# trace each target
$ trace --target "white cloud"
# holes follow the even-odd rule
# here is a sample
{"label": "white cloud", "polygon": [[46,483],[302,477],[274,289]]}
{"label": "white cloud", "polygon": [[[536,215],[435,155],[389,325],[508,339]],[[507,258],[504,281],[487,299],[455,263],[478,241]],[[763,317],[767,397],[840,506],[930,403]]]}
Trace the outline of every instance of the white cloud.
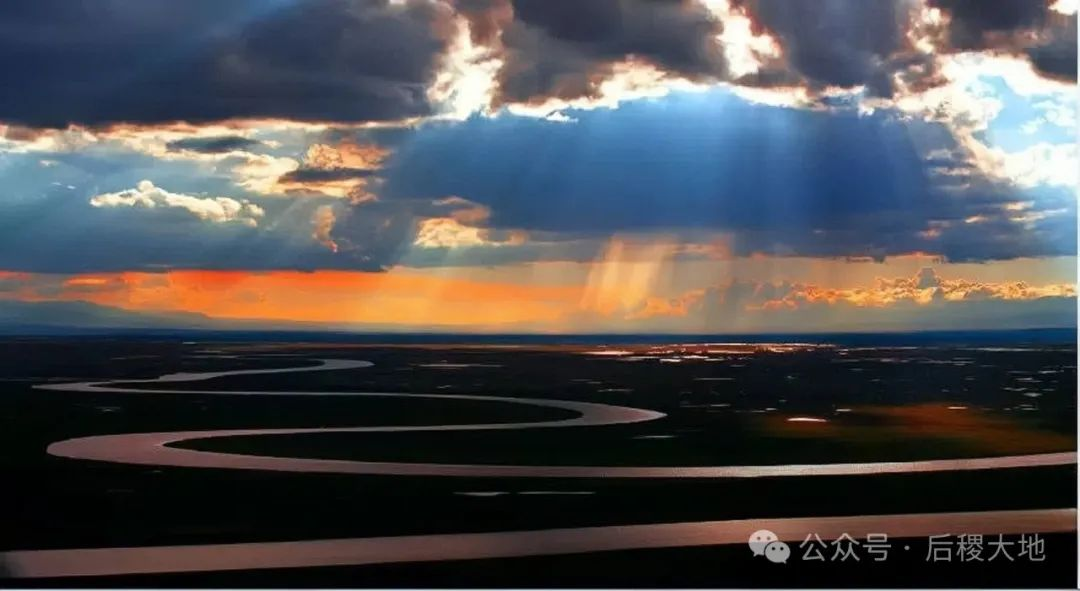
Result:
{"label": "white cloud", "polygon": [[1046,100],[1037,102],[1031,106],[1043,112],[1045,121],[1051,124],[1067,129],[1075,131],[1077,127],[1077,106],[1075,101],[1061,100]]}
{"label": "white cloud", "polygon": [[1049,185],[1069,187],[1076,185],[1078,178],[1078,152],[1076,143],[1062,144],[1041,143],[1017,152],[995,151],[1000,161],[1003,175],[1022,187],[1031,187],[1039,185]]}
{"label": "white cloud", "polygon": [[46,129],[48,130],[25,128],[12,125],[6,125],[0,122],[0,153],[6,152],[11,153],[62,152],[77,151],[95,142],[96,138],[90,133],[85,130],[74,128],[59,130]]}
{"label": "white cloud", "polygon": [[135,188],[113,193],[103,193],[90,198],[90,204],[95,207],[131,207],[152,209],[163,208],[182,210],[199,219],[213,223],[238,223],[253,227],[257,226],[258,220],[265,215],[264,209],[246,200],[238,200],[227,197],[200,197],[170,192],[156,186],[148,180],[143,180]]}
{"label": "white cloud", "polygon": [[1080,2],[1077,0],[1056,0],[1050,5],[1050,9],[1064,15],[1071,15],[1077,13],[1080,6]]}
{"label": "white cloud", "polygon": [[491,210],[483,206],[458,197],[453,196],[434,201],[433,205],[459,207],[445,216],[429,218],[420,221],[413,244],[420,248],[443,248],[484,247],[515,245],[521,245],[528,241],[528,235],[524,232],[515,230],[505,231],[497,231],[478,226],[488,219]]}
{"label": "white cloud", "polygon": [[1008,151],[993,144],[993,133],[985,134],[980,132],[993,131],[994,122],[1006,106],[1002,97],[988,80],[999,79],[1014,93],[1027,100],[1042,113],[1041,117],[1024,123],[1017,128],[1023,133],[1035,136],[1048,124],[1075,130],[1076,122],[1075,86],[1039,77],[1028,61],[1013,57],[960,54],[941,58],[939,64],[946,83],[920,92],[904,92],[891,105],[911,115],[942,123],[950,129],[957,141],[967,153],[969,162],[988,177],[1009,181],[1020,187],[1028,188],[1040,185],[1072,187],[1077,183],[1077,145],[1073,142],[1059,144],[1040,142],[1020,150]]}
{"label": "white cloud", "polygon": [[987,129],[991,121],[997,117],[1004,107],[1002,100],[997,96],[992,86],[980,79],[980,75],[988,75],[975,66],[983,62],[979,59],[970,59],[950,56],[941,60],[941,74],[948,82],[919,92],[903,92],[890,104],[887,100],[873,106],[891,106],[910,114],[946,124],[958,134],[969,134]]}
{"label": "white cloud", "polygon": [[317,208],[314,213],[312,219],[313,229],[312,238],[332,252],[338,252],[339,248],[338,244],[331,236],[332,231],[336,222],[336,217],[331,205],[324,205]]}
{"label": "white cloud", "polygon": [[503,64],[503,60],[488,48],[474,44],[472,40],[471,28],[467,20],[459,17],[457,21],[457,31],[434,82],[427,92],[429,99],[440,108],[441,116],[451,119],[463,120],[475,113],[487,113],[490,109],[495,91],[497,73]]}
{"label": "white cloud", "polygon": [[482,229],[475,227],[466,226],[451,218],[430,218],[420,222],[417,235],[414,241],[414,245],[424,248],[455,248],[473,246],[480,246],[488,244],[481,235]]}
{"label": "white cloud", "polygon": [[766,62],[780,58],[782,53],[779,43],[768,34],[754,31],[752,22],[743,9],[735,9],[728,0],[705,0],[704,4],[715,17],[723,22],[723,30],[717,37],[723,48],[729,72],[733,78],[737,78],[758,73]]}
{"label": "white cloud", "polygon": [[373,176],[391,152],[375,144],[357,144],[347,140],[336,145],[317,143],[310,145],[301,162],[291,158],[265,155],[250,155],[247,160],[233,168],[233,174],[239,179],[237,183],[249,190],[269,196],[321,196],[347,198],[354,204],[377,200],[370,187],[379,180]]}
{"label": "white cloud", "polygon": [[244,158],[240,163],[233,167],[231,171],[238,185],[250,191],[266,195],[279,195],[283,192],[277,183],[281,176],[298,169],[300,164],[297,160],[286,157],[279,157],[261,154],[252,154]]}

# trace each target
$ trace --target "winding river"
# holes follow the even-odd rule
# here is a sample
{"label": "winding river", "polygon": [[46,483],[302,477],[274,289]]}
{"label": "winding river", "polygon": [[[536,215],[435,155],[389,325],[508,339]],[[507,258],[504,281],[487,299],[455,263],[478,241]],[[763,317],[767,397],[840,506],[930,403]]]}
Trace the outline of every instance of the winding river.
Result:
{"label": "winding river", "polygon": [[[949,530],[991,534],[1075,531],[1076,509],[1049,510],[767,519],[577,528],[534,531],[282,542],[127,548],[16,551],[0,554],[0,559],[16,577],[58,577],[346,565],[544,555],[592,551],[744,543],[751,531],[770,528],[784,540],[801,539],[810,530],[826,539],[846,533],[884,531],[895,537],[929,535]],[[50,444],[48,454],[65,458],[140,465],[351,474],[432,476],[541,478],[736,478],[888,474],[1017,468],[1076,464],[1076,452],[895,462],[729,466],[559,466],[459,464],[336,460],[247,455],[178,448],[171,444],[222,437],[319,433],[348,433],[501,430],[617,425],[661,419],[665,414],[645,409],[575,401],[469,395],[366,392],[189,390],[168,389],[166,393],[232,396],[335,396],[425,398],[504,402],[573,411],[575,418],[539,422],[321,428],[203,430],[99,435],[70,439]],[[124,380],[123,388],[104,382],[45,384],[34,387],[53,391],[161,394],[163,390],[138,387],[146,383],[185,383],[227,376],[342,370],[370,367],[369,361],[324,358],[316,365],[288,368],[169,374],[148,380]]]}

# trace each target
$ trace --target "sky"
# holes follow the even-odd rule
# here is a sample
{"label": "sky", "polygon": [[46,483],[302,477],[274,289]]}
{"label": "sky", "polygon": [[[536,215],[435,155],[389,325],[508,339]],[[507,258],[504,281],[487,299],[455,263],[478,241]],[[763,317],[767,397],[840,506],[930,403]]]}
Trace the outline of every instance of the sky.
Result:
{"label": "sky", "polygon": [[0,4],[0,106],[0,324],[50,322],[79,326],[101,312],[120,325],[128,318],[160,318],[164,324],[386,331],[739,333],[1074,327],[1077,314],[1077,2],[1028,0],[580,0],[188,0],[8,0]]}

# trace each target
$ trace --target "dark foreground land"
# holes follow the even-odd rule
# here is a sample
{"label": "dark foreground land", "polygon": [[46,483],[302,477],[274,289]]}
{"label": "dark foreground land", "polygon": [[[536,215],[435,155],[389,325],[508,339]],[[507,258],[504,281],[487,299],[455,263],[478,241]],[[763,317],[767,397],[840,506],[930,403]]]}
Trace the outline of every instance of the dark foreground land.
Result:
{"label": "dark foreground land", "polygon": [[[0,551],[188,545],[534,530],[745,519],[1076,508],[1076,465],[949,472],[752,478],[478,478],[297,473],[126,465],[51,457],[44,450],[55,441],[100,434],[243,428],[474,424],[552,421],[574,417],[569,411],[508,403],[443,399],[181,394],[169,390],[403,392],[585,401],[660,411],[663,419],[623,425],[494,431],[343,433],[213,438],[177,444],[190,449],[283,457],[452,464],[579,466],[725,466],[848,463],[991,457],[1076,451],[1076,347],[1049,343],[849,344],[815,346],[556,343],[484,345],[217,342],[94,337],[39,338],[0,342],[0,500],[6,512],[0,531]],[[1042,534],[1042,561],[1016,555],[990,560],[989,534],[982,561],[928,561],[927,538],[892,539],[888,560],[835,561],[807,562],[795,541],[787,564],[772,564],[740,544],[460,561],[67,579],[0,579],[0,586],[868,586],[1073,587],[1076,583],[1076,532]],[[40,383],[154,378],[172,372],[209,372],[311,365],[318,359],[363,359],[374,366],[338,371],[229,376],[181,384],[139,384],[161,393],[62,392],[33,389]]]}

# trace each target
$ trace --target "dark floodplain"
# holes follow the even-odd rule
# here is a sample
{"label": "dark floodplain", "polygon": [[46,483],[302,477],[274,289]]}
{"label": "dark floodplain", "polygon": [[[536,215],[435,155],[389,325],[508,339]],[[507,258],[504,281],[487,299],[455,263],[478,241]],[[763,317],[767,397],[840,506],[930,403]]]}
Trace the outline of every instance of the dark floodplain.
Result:
{"label": "dark floodplain", "polygon": [[[45,550],[138,548],[540,531],[608,527],[774,519],[909,515],[975,513],[1075,510],[1076,460],[988,469],[899,470],[833,475],[803,473],[796,467],[1015,457],[1056,457],[1076,450],[1076,350],[1067,332],[745,338],[692,337],[456,338],[441,336],[371,338],[180,334],[11,337],[0,343],[0,435],[5,525],[0,530],[0,551],[17,585],[526,586],[1073,586],[1076,578],[1076,531],[1040,531],[1046,559],[947,563],[927,561],[927,535],[895,536],[887,561],[807,562],[793,540],[791,561],[776,565],[754,556],[745,543],[669,543],[661,547],[618,547],[601,551],[539,553],[532,550],[487,558],[297,566],[269,557],[262,568],[113,573],[108,576],[49,578],[27,566]],[[582,469],[575,477],[464,476],[229,469],[78,459],[47,453],[55,443],[104,435],[237,429],[306,429],[304,433],[195,437],[168,445],[193,452],[389,465],[541,466]],[[575,410],[515,400],[566,401],[643,410],[659,418],[610,424],[452,430],[379,428],[553,423],[577,418]],[[638,467],[691,468],[795,465],[787,472],[761,477],[619,477],[617,469]],[[138,382],[170,374],[312,367],[327,359],[369,361],[367,368],[226,375],[190,381]],[[108,390],[77,392],[37,388],[72,382],[108,382]],[[429,394],[425,397],[320,395],[328,393]]]}

